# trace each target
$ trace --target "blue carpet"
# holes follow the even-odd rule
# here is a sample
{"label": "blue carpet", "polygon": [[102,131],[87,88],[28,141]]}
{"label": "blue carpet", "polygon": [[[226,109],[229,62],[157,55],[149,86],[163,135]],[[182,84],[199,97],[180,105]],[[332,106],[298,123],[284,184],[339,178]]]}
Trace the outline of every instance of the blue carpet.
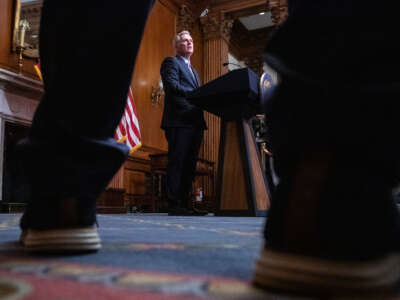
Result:
{"label": "blue carpet", "polygon": [[[314,298],[282,295],[259,290],[250,285],[255,261],[263,245],[262,232],[265,218],[225,217],[170,217],[164,214],[99,215],[99,229],[103,244],[103,249],[97,253],[82,255],[58,256],[36,256],[25,253],[18,244],[20,214],[0,214],[0,300],[53,300],[57,299],[80,300],[251,300],[318,300]],[[346,300],[359,300],[362,298],[346,298]],[[382,300],[387,298],[372,299]]]}
{"label": "blue carpet", "polygon": [[[137,270],[218,276],[250,281],[255,260],[263,244],[262,233],[265,218],[216,217],[212,216],[198,217],[171,217],[164,214],[127,214],[125,215],[99,215],[99,229],[103,244],[103,249],[97,253],[88,255],[55,257],[52,260],[81,263],[104,266],[129,268]],[[18,225],[20,214],[0,214],[0,254],[9,255],[28,256],[19,249],[19,245],[15,243],[19,236],[20,231]]]}

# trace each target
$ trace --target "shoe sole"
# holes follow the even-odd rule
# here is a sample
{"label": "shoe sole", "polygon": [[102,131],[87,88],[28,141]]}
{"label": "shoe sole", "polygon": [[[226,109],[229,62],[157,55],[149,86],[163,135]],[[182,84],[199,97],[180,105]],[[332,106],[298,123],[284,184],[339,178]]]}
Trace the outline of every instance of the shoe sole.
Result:
{"label": "shoe sole", "polygon": [[327,295],[332,296],[376,294],[392,294],[396,292],[398,284],[400,280],[400,273],[398,269],[400,265],[400,255],[389,255],[386,257],[378,260],[365,262],[340,262],[277,252],[269,249],[264,249],[257,263],[253,280],[253,284],[258,287],[272,291],[308,295]]}
{"label": "shoe sole", "polygon": [[20,241],[26,250],[31,252],[62,253],[92,252],[101,249],[101,241],[96,228],[92,227],[83,227],[85,228],[64,229],[42,230],[35,230],[29,229],[22,232],[20,239]]}

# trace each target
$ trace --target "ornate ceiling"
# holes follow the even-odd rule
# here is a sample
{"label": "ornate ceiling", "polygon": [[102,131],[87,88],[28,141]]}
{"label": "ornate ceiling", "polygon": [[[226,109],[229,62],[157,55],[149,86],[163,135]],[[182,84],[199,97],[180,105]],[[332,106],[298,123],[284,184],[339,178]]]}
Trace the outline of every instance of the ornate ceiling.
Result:
{"label": "ornate ceiling", "polygon": [[[220,30],[228,36],[230,47],[230,51],[240,60],[248,60],[252,57],[259,57],[266,44],[269,34],[274,27],[271,23],[259,26],[255,26],[256,30],[250,30],[251,28],[244,25],[240,20],[241,19],[256,16],[260,17],[258,14],[262,12],[268,12],[269,18],[272,18],[273,24],[279,25],[287,17],[287,0],[168,0],[175,4],[179,9],[179,19],[178,24],[181,24],[182,29],[191,28],[194,23],[199,20],[201,14],[207,9],[208,17],[208,25],[213,25],[213,21],[221,23]],[[31,3],[25,3],[22,12],[22,17],[27,18],[36,12],[37,8]],[[35,30],[39,27],[39,22],[32,22],[31,26],[32,36],[37,37]],[[34,39],[27,41],[33,49],[38,48]],[[209,33],[212,31],[204,29]],[[39,17],[35,15],[38,21]]]}
{"label": "ornate ceiling", "polygon": [[193,12],[194,15],[199,16],[206,8],[211,12],[220,12],[229,16],[234,19],[241,17],[246,16],[254,15],[267,10],[267,6],[268,0],[172,0],[178,7],[185,6],[189,7]]}
{"label": "ornate ceiling", "polygon": [[[232,28],[229,41],[229,50],[237,59],[245,62],[247,66],[260,74],[262,73],[262,54],[267,42],[269,34],[274,27],[271,21],[269,23],[265,21],[266,26],[258,26],[256,30],[250,30],[239,20],[244,17],[249,17],[253,19],[261,13],[270,12],[269,1],[265,0],[215,0],[210,2],[208,7],[210,11],[220,11],[225,17],[227,19],[233,20]],[[280,0],[275,0],[276,4]]]}

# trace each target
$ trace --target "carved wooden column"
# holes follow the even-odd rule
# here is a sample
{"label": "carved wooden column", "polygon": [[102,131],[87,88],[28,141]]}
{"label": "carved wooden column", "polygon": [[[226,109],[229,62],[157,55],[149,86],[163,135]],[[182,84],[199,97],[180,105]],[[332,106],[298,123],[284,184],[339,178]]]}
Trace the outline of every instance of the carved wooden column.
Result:
{"label": "carved wooden column", "polygon": [[[226,19],[220,11],[200,18],[204,39],[204,75],[203,81],[206,83],[228,72],[228,68],[222,64],[228,61],[228,44],[230,37],[233,20]],[[219,145],[220,139],[220,127],[221,125],[220,118],[216,116],[206,112],[205,117],[208,128],[205,132],[202,152],[203,158],[209,161],[215,162],[215,166],[214,170],[215,174],[214,178],[217,179]],[[212,187],[204,187],[209,189]]]}
{"label": "carved wooden column", "polygon": [[288,5],[287,0],[269,0],[267,4],[271,10],[271,14],[272,20],[274,24],[279,26],[287,17],[288,13]]}
{"label": "carved wooden column", "polygon": [[272,29],[271,27],[263,28],[249,31],[239,22],[235,22],[234,25],[230,42],[230,46],[237,58],[244,61],[247,67],[248,67],[260,76],[262,75],[263,71],[263,53],[268,40],[268,38]]}
{"label": "carved wooden column", "polygon": [[193,10],[188,6],[184,4],[180,6],[179,11],[178,18],[176,26],[176,32],[178,33],[184,30],[192,31],[191,30],[194,25],[196,19],[193,13]]}
{"label": "carved wooden column", "polygon": [[225,18],[223,13],[218,12],[213,14],[210,14],[200,18],[203,30],[204,36],[204,81],[207,82],[212,80],[224,74],[228,71],[228,67],[221,65],[228,60],[228,44],[233,24],[233,20]]}
{"label": "carved wooden column", "polygon": [[179,10],[177,18],[176,31],[178,33],[184,30],[191,31],[198,20],[201,14],[209,4],[210,0],[200,0],[192,1],[188,0],[179,6]]}

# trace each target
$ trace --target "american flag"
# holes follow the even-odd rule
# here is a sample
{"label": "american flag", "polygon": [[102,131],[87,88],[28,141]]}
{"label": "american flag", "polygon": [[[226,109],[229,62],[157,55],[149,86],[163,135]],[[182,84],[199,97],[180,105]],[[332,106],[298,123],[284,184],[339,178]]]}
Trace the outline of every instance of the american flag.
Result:
{"label": "american flag", "polygon": [[[125,143],[130,149],[130,153],[132,153],[141,146],[141,138],[138,120],[137,118],[136,109],[131,88],[129,90],[127,102],[125,110],[120,122],[115,132],[115,138],[118,142]],[[34,69],[35,69],[40,80],[43,80],[40,65],[40,60],[34,65]]]}
{"label": "american flag", "polygon": [[124,113],[118,126],[115,132],[115,138],[118,142],[125,143],[130,149],[130,153],[132,153],[136,150],[141,146],[141,138],[139,124],[137,117],[136,108],[134,103],[133,94],[131,88],[129,90],[127,102]]}
{"label": "american flag", "polygon": [[42,77],[42,75],[40,67],[40,61],[38,61],[37,64],[34,65],[34,68],[37,73],[37,74],[41,81],[43,80]]}

